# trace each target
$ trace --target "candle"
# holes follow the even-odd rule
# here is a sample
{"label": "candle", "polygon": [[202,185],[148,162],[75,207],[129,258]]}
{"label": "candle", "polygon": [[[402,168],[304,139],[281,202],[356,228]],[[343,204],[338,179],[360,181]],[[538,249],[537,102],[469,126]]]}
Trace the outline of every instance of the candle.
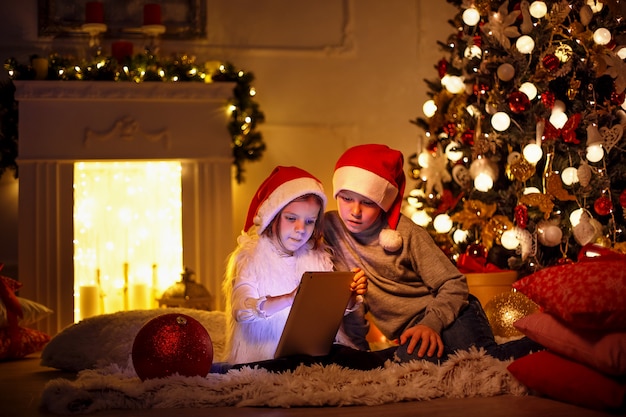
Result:
{"label": "candle", "polygon": [[111,47],[112,55],[119,63],[123,63],[128,58],[132,57],[133,51],[133,43],[128,41],[117,41],[112,43]]}
{"label": "candle", "polygon": [[48,72],[48,67],[49,63],[47,58],[37,57],[32,59],[32,66],[35,71],[35,79],[39,80],[43,80],[47,78]]}
{"label": "candle", "polygon": [[144,6],[143,25],[161,25],[161,9],[160,4],[145,4]]}
{"label": "candle", "polygon": [[139,284],[134,284],[132,287],[132,294],[131,301],[132,299],[131,308],[134,310],[149,309],[149,296],[150,292],[147,284],[141,283]]}
{"label": "candle", "polygon": [[85,319],[99,314],[99,306],[100,298],[99,300],[100,291],[98,286],[94,285],[89,285],[85,286],[81,286],[79,290],[80,304],[80,311],[81,319]]}
{"label": "candle", "polygon": [[123,265],[123,275],[124,280],[123,293],[123,310],[128,312],[129,308],[129,265],[126,261]]}
{"label": "candle", "polygon": [[95,23],[104,24],[104,11],[102,2],[95,1],[91,1],[86,3],[85,16],[85,23]]}
{"label": "candle", "polygon": [[158,295],[158,276],[157,269],[158,267],[156,263],[152,263],[152,293],[150,303],[151,308],[158,307],[158,301],[157,303]]}

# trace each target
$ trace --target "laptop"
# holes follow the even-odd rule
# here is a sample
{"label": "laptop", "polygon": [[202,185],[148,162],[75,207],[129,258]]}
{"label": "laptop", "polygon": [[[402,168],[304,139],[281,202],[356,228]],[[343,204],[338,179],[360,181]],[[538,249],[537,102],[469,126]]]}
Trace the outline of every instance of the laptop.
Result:
{"label": "laptop", "polygon": [[276,359],[288,356],[297,355],[324,356],[329,353],[342,320],[351,295],[350,284],[353,280],[354,272],[346,271],[327,271],[323,272],[305,272],[302,277],[283,331],[274,356]]}

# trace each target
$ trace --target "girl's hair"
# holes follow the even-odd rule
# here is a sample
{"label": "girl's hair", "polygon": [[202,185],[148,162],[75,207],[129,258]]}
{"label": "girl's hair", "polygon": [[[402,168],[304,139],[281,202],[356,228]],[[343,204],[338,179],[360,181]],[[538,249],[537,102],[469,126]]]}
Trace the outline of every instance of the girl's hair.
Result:
{"label": "girl's hair", "polygon": [[[323,209],[324,205],[320,196],[312,193],[308,193],[292,200],[289,202],[303,202],[313,200],[319,205],[319,212],[315,224],[313,232],[309,240],[312,244],[312,249],[317,249],[322,245],[323,239],[323,229],[322,225],[323,219]],[[289,203],[281,209],[271,221],[263,233],[269,237],[280,236],[280,222],[278,221],[284,209]],[[278,243],[283,246],[282,241],[278,238]]]}

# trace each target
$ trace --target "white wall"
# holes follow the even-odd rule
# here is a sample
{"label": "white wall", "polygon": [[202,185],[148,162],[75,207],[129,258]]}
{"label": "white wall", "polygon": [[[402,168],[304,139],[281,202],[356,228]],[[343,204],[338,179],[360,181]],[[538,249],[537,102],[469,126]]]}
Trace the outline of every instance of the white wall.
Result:
{"label": "white wall", "polygon": [[[235,221],[232,241],[224,244],[232,245],[245,216],[249,200],[260,183],[275,165],[296,165],[309,170],[323,181],[330,196],[333,165],[339,155],[349,146],[361,143],[380,142],[401,150],[407,155],[415,152],[419,131],[409,120],[421,115],[421,107],[426,98],[424,79],[436,77],[435,65],[442,55],[435,41],[445,39],[454,31],[447,22],[458,10],[443,0],[320,0],[313,2],[298,0],[207,0],[207,38],[202,40],[162,42],[161,53],[186,52],[195,55],[199,61],[225,60],[254,73],[258,101],[267,121],[259,126],[268,148],[262,160],[246,166],[246,182],[234,187]],[[25,63],[30,54],[45,54],[51,51],[79,51],[83,45],[65,39],[38,39],[37,34],[37,0],[12,1],[0,0],[2,11],[0,15],[0,59],[4,62],[10,55]],[[13,247],[17,245],[14,230],[4,225],[16,223],[11,210],[0,218],[0,229],[10,235],[0,240],[0,262],[16,263]],[[106,40],[103,47],[108,48],[110,40]]]}

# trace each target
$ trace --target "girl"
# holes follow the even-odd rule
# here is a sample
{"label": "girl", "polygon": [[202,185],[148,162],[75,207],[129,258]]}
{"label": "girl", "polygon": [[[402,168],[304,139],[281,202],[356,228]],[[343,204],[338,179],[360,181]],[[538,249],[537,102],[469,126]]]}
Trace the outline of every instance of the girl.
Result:
{"label": "girl", "polygon": [[[251,202],[242,234],[238,239],[238,246],[229,256],[223,288],[226,298],[228,363],[239,364],[269,360],[273,358],[302,275],[305,271],[323,271],[333,269],[328,252],[322,242],[322,222],[326,199],[322,184],[311,174],[296,167],[277,166],[260,186]],[[361,273],[356,275],[352,285],[353,297],[350,304],[357,305],[356,296],[365,293],[366,279]]]}

